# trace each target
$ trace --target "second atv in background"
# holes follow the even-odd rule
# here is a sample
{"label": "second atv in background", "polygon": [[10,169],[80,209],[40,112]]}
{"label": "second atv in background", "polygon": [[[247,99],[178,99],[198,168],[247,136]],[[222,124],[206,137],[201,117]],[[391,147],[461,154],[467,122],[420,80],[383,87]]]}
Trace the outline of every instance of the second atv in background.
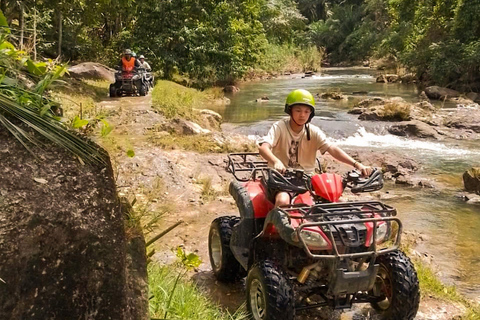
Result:
{"label": "second atv in background", "polygon": [[132,56],[132,51],[128,49],[124,51],[124,55],[116,69],[115,78],[115,83],[110,85],[109,91],[110,97],[123,96],[124,94],[129,95],[136,95],[145,96],[148,91],[149,86],[146,77],[145,69],[141,67],[140,62]]}

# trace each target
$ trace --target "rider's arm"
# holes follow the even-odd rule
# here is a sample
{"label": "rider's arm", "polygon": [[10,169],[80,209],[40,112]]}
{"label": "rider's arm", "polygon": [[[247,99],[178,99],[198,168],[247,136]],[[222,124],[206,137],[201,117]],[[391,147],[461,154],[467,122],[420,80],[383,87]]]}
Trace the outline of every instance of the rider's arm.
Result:
{"label": "rider's arm", "polygon": [[327,152],[337,160],[352,166],[361,172],[363,176],[368,176],[372,173],[372,168],[368,166],[365,166],[351,157],[341,149],[335,145],[331,145],[327,150]]}
{"label": "rider's arm", "polygon": [[271,149],[271,147],[269,143],[263,142],[259,147],[259,152],[262,157],[270,163],[273,163],[273,168],[280,172],[284,172],[286,169],[284,165],[281,160],[276,157],[273,153]]}

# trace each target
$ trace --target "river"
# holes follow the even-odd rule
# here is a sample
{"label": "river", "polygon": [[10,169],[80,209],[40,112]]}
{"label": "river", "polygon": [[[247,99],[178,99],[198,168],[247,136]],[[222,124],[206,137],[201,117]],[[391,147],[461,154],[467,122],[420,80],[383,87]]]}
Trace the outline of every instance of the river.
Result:
{"label": "river", "polygon": [[[480,154],[479,141],[446,140],[442,141],[408,139],[391,135],[385,130],[391,123],[372,121],[361,121],[346,112],[355,102],[368,96],[391,97],[400,97],[410,102],[417,102],[419,93],[415,85],[375,83],[375,77],[381,72],[365,68],[329,68],[312,77],[303,78],[299,76],[286,79],[247,82],[240,85],[241,91],[230,96],[231,104],[224,107],[213,108],[225,118],[224,130],[232,131],[248,135],[262,135],[266,133],[273,122],[285,116],[283,110],[286,96],[291,90],[299,88],[307,89],[314,94],[337,88],[349,98],[341,101],[329,101],[316,98],[316,116],[312,122],[320,127],[333,141],[347,151],[351,148],[382,151],[398,150],[420,163],[420,172],[447,187],[441,191],[423,190],[416,188],[400,187],[388,182],[384,189],[400,196],[384,201],[388,204],[396,207],[405,229],[423,234],[425,239],[417,249],[421,252],[427,252],[431,255],[443,282],[455,285],[459,291],[480,302],[480,206],[467,204],[456,196],[463,188],[462,173],[473,166],[480,166]],[[269,102],[259,103],[254,101],[263,96],[268,96]],[[453,105],[437,103],[440,108],[453,108]]]}

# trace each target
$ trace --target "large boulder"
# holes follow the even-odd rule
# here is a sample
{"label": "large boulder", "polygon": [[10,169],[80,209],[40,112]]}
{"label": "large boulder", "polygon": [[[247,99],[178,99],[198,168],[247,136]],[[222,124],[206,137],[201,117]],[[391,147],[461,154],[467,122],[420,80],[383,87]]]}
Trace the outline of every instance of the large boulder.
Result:
{"label": "large boulder", "polygon": [[416,120],[406,122],[402,122],[398,124],[392,125],[389,129],[388,127],[388,132],[395,135],[409,137],[428,138],[441,139],[437,131],[429,125],[423,122]]}
{"label": "large boulder", "polygon": [[34,148],[35,156],[29,152],[0,125],[0,279],[0,319],[148,319],[145,281],[146,273],[145,245],[141,246],[136,259],[144,261],[143,266],[137,264],[137,275],[142,275],[143,286],[131,278],[132,274],[128,270],[127,246],[129,242],[125,230],[125,214],[117,197],[114,176],[109,160],[107,166],[84,165],[69,153],[45,141],[41,148]]}
{"label": "large boulder", "polygon": [[443,100],[445,99],[458,97],[461,96],[459,92],[454,90],[442,87],[436,86],[430,86],[425,89],[425,94],[426,94],[428,98],[437,100],[439,99]]}
{"label": "large boulder", "polygon": [[114,70],[106,66],[99,63],[90,62],[86,62],[70,67],[68,71],[71,77],[78,79],[107,80],[111,82],[115,82],[114,74]]}
{"label": "large boulder", "polygon": [[463,176],[464,186],[466,191],[468,192],[472,192],[480,195],[480,167],[474,167],[464,173]]}

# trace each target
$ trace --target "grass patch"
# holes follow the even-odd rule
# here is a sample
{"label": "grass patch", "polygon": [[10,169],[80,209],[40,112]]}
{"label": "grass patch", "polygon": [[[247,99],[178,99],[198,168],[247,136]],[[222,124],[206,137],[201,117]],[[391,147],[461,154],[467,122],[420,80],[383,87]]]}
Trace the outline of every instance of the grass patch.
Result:
{"label": "grass patch", "polygon": [[240,146],[235,146],[227,142],[222,143],[214,139],[212,135],[208,134],[198,135],[189,135],[189,136],[172,133],[173,134],[153,135],[149,137],[149,141],[165,149],[173,150],[178,149],[191,151],[195,151],[201,153],[219,153],[242,152],[252,152],[258,149],[252,141],[251,145],[246,143]]}
{"label": "grass patch", "polygon": [[234,314],[230,314],[226,311],[223,311],[206,297],[200,291],[194,284],[183,279],[178,282],[172,297],[170,305],[167,309],[169,299],[179,272],[184,272],[169,266],[160,266],[150,262],[148,267],[149,289],[150,298],[149,303],[150,315],[152,319],[163,319],[165,312],[168,311],[168,319],[210,320],[237,320],[248,319],[244,310],[239,310]]}
{"label": "grass patch", "polygon": [[188,88],[174,82],[163,80],[159,80],[153,89],[152,94],[152,98],[153,108],[161,112],[165,117],[170,118],[178,117],[193,121],[196,120],[196,114],[193,109],[196,108],[201,108],[214,98],[215,94],[200,91],[192,88]]}
{"label": "grass patch", "polygon": [[203,200],[208,201],[214,200],[216,198],[217,194],[217,193],[212,186],[212,181],[211,177],[207,177],[202,179],[201,178],[200,182],[202,185],[202,190],[201,195]]}
{"label": "grass patch", "polygon": [[108,96],[108,90],[110,82],[104,80],[100,81],[90,80],[68,80],[65,85],[55,87],[51,93],[52,99],[60,103],[63,109],[65,118],[72,119],[81,113],[83,119],[94,118],[100,114],[101,110],[97,107],[97,103]]}
{"label": "grass patch", "polygon": [[393,102],[390,102],[386,103],[383,109],[383,120],[398,121],[407,121],[411,119],[410,114],[410,107],[408,104]]}
{"label": "grass patch", "polygon": [[449,301],[459,302],[464,305],[467,309],[466,313],[458,320],[473,320],[480,319],[480,305],[477,304],[467,299],[457,291],[455,287],[444,285],[438,278],[430,266],[419,259],[412,259],[419,279],[420,289],[422,297],[429,296]]}

